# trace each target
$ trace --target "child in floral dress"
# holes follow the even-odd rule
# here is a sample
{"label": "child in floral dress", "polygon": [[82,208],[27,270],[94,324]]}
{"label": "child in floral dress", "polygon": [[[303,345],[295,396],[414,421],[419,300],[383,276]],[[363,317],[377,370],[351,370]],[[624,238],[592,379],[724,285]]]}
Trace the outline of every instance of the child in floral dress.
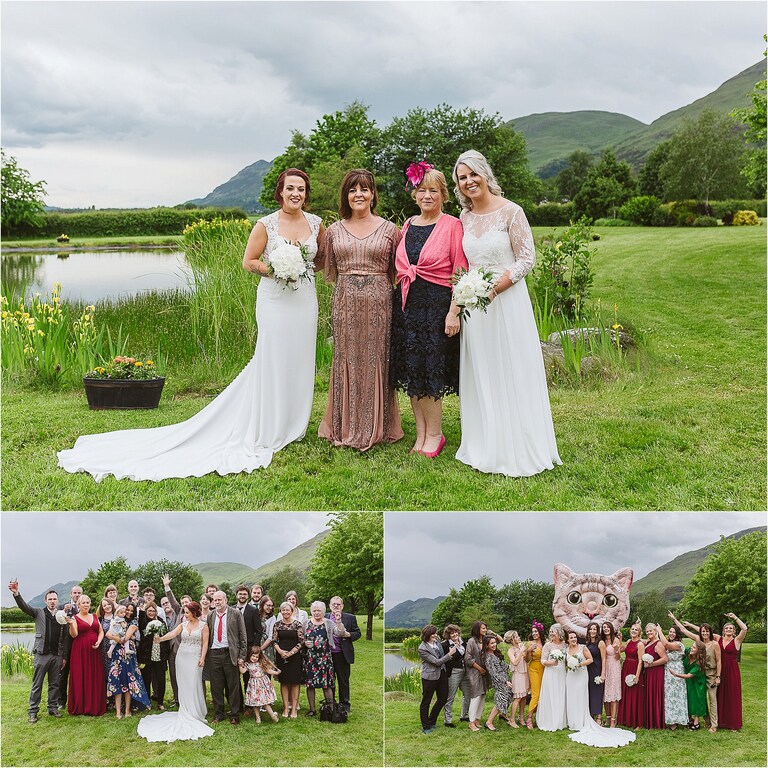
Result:
{"label": "child in floral dress", "polygon": [[250,650],[247,663],[239,665],[241,673],[249,672],[249,679],[245,695],[245,706],[253,708],[256,723],[261,723],[259,708],[263,706],[273,722],[278,722],[278,715],[271,709],[271,704],[275,702],[277,697],[270,677],[280,674],[280,670],[270,662],[258,645],[253,645]]}

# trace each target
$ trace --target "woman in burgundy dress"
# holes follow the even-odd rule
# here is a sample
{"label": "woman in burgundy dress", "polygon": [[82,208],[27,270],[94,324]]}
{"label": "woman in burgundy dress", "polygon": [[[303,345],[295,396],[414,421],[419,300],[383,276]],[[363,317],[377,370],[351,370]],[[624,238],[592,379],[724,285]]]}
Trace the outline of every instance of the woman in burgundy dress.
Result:
{"label": "woman in burgundy dress", "polygon": [[719,723],[719,727],[735,730],[740,730],[742,726],[742,700],[740,671],[738,663],[738,654],[747,631],[747,625],[743,622],[733,613],[728,613],[727,616],[737,623],[740,629],[738,635],[735,634],[735,627],[733,623],[726,623],[723,628],[723,635],[714,635],[721,649],[721,681],[717,692]]}
{"label": "woman in burgundy dress", "polygon": [[645,645],[644,656],[651,655],[652,661],[643,660],[644,674],[645,680],[643,706],[643,724],[645,728],[654,729],[666,729],[666,723],[664,705],[664,667],[667,662],[667,655],[663,644],[659,638],[656,624],[648,623],[645,628],[647,641]]}
{"label": "woman in burgundy dress", "polygon": [[67,706],[70,715],[89,715],[100,716],[106,712],[106,688],[103,663],[99,648],[104,637],[104,632],[99,619],[95,614],[90,614],[91,601],[89,597],[83,594],[78,601],[78,613],[69,620],[69,634],[73,638],[69,663],[70,667],[69,688]]}
{"label": "woman in burgundy dress", "polygon": [[[642,665],[639,661],[645,651],[641,636],[641,624],[637,623],[631,626],[630,639],[622,648],[625,653],[625,660],[622,669],[622,692],[618,712],[618,721],[620,725],[633,728],[643,727],[644,721],[644,686],[645,678]],[[632,685],[628,685],[627,680],[630,675],[633,679]]]}

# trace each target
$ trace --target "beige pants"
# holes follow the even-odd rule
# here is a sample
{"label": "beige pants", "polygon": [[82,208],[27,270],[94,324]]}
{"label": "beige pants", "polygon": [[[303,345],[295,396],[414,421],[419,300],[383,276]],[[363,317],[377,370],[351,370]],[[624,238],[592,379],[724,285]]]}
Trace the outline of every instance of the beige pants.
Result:
{"label": "beige pants", "polygon": [[718,687],[710,687],[714,684],[716,677],[716,669],[706,669],[705,672],[707,687],[707,697],[709,713],[709,719],[711,727],[718,728],[717,688]]}

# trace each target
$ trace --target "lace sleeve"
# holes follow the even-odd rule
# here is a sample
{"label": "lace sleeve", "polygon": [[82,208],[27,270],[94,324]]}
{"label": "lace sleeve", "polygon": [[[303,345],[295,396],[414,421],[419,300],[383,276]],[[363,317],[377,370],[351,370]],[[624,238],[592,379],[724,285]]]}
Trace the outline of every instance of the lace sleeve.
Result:
{"label": "lace sleeve", "polygon": [[515,264],[506,274],[512,282],[516,283],[523,279],[527,273],[533,269],[535,262],[535,247],[531,230],[522,207],[516,206],[509,206],[513,210],[510,220],[508,230],[510,242],[515,259]]}
{"label": "lace sleeve", "polygon": [[323,238],[321,246],[318,251],[317,258],[317,265],[323,269],[324,279],[328,282],[336,282],[338,274],[333,242],[336,229],[335,225],[331,225],[326,231]]}

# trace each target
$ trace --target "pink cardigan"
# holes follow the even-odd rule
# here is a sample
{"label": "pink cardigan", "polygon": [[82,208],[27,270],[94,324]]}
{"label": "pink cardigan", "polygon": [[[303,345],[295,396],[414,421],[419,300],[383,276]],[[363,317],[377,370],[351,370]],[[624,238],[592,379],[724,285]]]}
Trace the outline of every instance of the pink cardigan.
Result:
{"label": "pink cardigan", "polygon": [[404,310],[410,285],[416,276],[439,285],[450,286],[450,278],[459,267],[468,268],[468,263],[462,247],[463,229],[461,222],[455,217],[444,213],[438,220],[432,232],[423,247],[417,265],[410,264],[405,247],[405,235],[413,218],[408,219],[403,226],[401,239],[396,251],[395,262],[397,273],[397,283],[401,283],[402,305]]}

